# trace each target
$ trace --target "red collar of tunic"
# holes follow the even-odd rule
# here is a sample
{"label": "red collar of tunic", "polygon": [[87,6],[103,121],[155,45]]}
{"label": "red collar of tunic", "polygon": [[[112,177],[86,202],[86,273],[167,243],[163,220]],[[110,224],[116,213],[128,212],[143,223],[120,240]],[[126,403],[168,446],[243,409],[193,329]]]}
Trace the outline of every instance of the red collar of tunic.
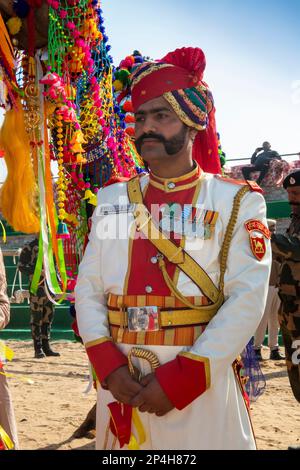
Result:
{"label": "red collar of tunic", "polygon": [[203,172],[199,165],[195,162],[196,167],[190,172],[180,177],[174,178],[162,178],[155,175],[154,173],[150,172],[149,184],[154,187],[166,193],[173,193],[190,189],[196,186]]}

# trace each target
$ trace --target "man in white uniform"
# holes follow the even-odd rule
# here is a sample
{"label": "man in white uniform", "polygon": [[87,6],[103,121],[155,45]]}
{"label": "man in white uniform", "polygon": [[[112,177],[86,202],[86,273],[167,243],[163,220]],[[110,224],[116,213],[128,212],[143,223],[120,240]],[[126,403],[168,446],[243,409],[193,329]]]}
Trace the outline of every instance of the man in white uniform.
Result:
{"label": "man in white uniform", "polygon": [[[134,73],[132,79],[132,101],[136,119],[136,146],[143,159],[147,162],[150,172],[129,182],[112,185],[99,192],[99,205],[94,214],[90,239],[80,268],[75,294],[79,330],[99,382],[97,410],[97,449],[126,448],[131,449],[255,449],[255,443],[243,388],[238,376],[239,366],[236,360],[255,331],[262,317],[267,294],[271,260],[265,203],[258,186],[251,182],[234,182],[212,174],[220,170],[212,94],[203,80],[205,57],[201,49],[183,48],[169,54],[159,62],[142,64]],[[138,315],[149,313],[149,322],[137,322]]]}

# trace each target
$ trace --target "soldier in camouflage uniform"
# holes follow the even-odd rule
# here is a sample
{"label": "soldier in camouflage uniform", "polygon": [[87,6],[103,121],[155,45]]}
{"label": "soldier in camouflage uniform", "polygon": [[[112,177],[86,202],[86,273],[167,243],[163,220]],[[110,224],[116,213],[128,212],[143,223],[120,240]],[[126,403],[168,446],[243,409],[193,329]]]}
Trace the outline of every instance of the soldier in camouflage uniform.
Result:
{"label": "soldier in camouflage uniform", "polygon": [[285,235],[274,234],[272,237],[272,245],[273,255],[282,261],[279,285],[279,294],[282,301],[282,307],[279,318],[286,354],[286,360],[289,378],[293,393],[296,399],[300,402],[300,351],[296,349],[300,347],[300,170],[287,176],[283,184],[288,193],[289,201],[292,208],[291,223]]}
{"label": "soldier in camouflage uniform", "polygon": [[[34,342],[35,358],[42,358],[46,356],[59,356],[60,354],[52,350],[49,344],[50,334],[54,313],[54,307],[52,303],[48,298],[45,291],[44,280],[42,277],[35,295],[30,294],[30,301],[31,319],[30,319],[33,342]],[[38,256],[38,238],[35,238],[34,240],[24,247],[20,255],[19,266],[20,271],[28,275],[30,284],[31,284]]]}

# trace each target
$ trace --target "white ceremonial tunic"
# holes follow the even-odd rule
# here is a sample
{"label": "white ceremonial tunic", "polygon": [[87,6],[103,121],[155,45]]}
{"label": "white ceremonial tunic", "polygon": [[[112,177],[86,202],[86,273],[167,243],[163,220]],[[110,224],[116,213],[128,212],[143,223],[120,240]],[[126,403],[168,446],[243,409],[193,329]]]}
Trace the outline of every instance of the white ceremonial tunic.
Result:
{"label": "white ceremonial tunic", "polygon": [[[225,302],[192,347],[164,346],[140,346],[154,352],[162,364],[172,360],[183,350],[209,359],[211,381],[210,388],[180,412],[176,408],[162,418],[146,413],[139,413],[145,429],[147,439],[140,449],[173,450],[256,449],[255,442],[246,406],[231,366],[253,335],[263,315],[267,295],[271,261],[271,252],[268,239],[266,241],[266,254],[260,262],[255,257],[250,248],[249,234],[244,225],[248,220],[257,220],[266,225],[266,208],[264,199],[258,192],[246,193],[242,201],[229,251],[224,288]],[[127,183],[120,183],[101,190],[98,197],[99,206],[94,212],[92,229],[89,243],[79,270],[78,280],[75,291],[77,320],[80,333],[85,344],[110,336],[107,314],[107,298],[109,293],[123,296],[129,257],[129,241],[128,232],[121,238],[112,238],[117,219],[122,227],[134,227],[133,211],[104,215],[101,206],[111,204],[128,206]],[[186,241],[185,249],[201,266],[218,287],[220,273],[219,256],[233,206],[233,200],[241,187],[208,174],[204,174],[197,203],[207,210],[219,212],[214,232],[209,240],[195,239]],[[97,407],[97,449],[103,449],[109,420],[108,403],[115,401],[109,391],[103,391],[99,385]],[[176,288],[185,296],[202,296],[201,290],[181,271]],[[144,361],[137,359],[136,364],[145,374],[147,365]],[[141,178],[141,189],[145,188],[150,178],[147,174]],[[117,344],[121,351],[126,354],[132,346],[124,344]],[[114,439],[110,432],[107,444],[109,449]],[[147,286],[147,268],[145,263],[145,272],[141,273]]]}

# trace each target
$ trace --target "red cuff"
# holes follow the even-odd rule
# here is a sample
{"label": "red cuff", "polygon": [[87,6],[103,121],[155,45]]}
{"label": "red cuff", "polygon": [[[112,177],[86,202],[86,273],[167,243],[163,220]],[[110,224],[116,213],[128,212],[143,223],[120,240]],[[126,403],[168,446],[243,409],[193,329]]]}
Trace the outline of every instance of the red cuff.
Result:
{"label": "red cuff", "polygon": [[174,406],[179,410],[183,409],[191,403],[210,387],[210,373],[209,360],[189,353],[184,353],[179,355],[173,360],[159,367],[155,372],[156,377],[165,393]]}
{"label": "red cuff", "polygon": [[80,335],[78,327],[77,320],[73,320],[75,321],[71,324],[71,327],[76,336],[78,336],[80,339]]}
{"label": "red cuff", "polygon": [[124,365],[128,365],[128,361],[126,356],[122,353],[112,341],[108,340],[92,346],[86,346],[86,350],[89,358],[94,368],[96,375],[100,382],[104,381],[108,375],[109,375],[115,370]]}

